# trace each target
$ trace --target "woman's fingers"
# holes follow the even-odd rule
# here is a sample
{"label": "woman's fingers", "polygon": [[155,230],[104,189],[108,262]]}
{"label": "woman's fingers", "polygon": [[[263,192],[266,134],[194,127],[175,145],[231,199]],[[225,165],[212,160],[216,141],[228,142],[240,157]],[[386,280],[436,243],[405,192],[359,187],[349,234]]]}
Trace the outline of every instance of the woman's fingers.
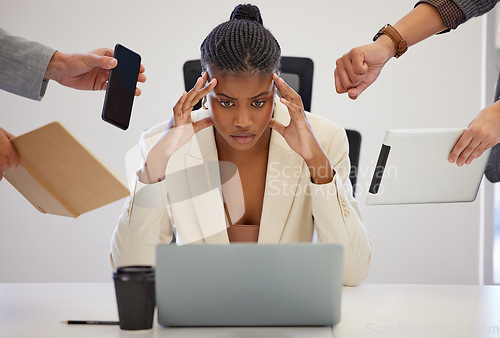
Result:
{"label": "woman's fingers", "polygon": [[299,94],[298,94],[280,77],[276,74],[273,74],[273,79],[278,90],[282,97],[289,101],[298,105],[303,106],[302,104],[302,100]]}
{"label": "woman's fingers", "polygon": [[192,102],[193,107],[205,96],[214,89],[217,84],[217,80],[214,78],[203,88],[200,90],[198,92],[194,98]]}
{"label": "woman's fingers", "polygon": [[[202,75],[204,76],[199,77],[194,87],[188,92],[184,91],[184,92],[175,105],[173,109],[174,121],[174,127],[176,127],[187,124],[192,122],[191,117],[191,113],[194,107],[199,100],[213,90],[217,84],[217,80],[214,78],[207,84],[208,76],[206,72]],[[200,128],[198,130],[205,128],[211,125],[211,123],[203,122],[199,124]]]}
{"label": "woman's fingers", "polygon": [[194,133],[196,133],[203,129],[207,128],[213,125],[213,124],[210,118],[208,117],[207,117],[203,119],[195,122],[193,122]]}
{"label": "woman's fingers", "polygon": [[186,99],[188,93],[185,91],[184,91],[181,97],[176,104],[173,109],[174,117],[174,119],[177,125],[178,120],[180,122],[183,116],[183,110],[182,108]]}
{"label": "woman's fingers", "polygon": [[296,123],[301,121],[305,121],[305,115],[303,110],[302,107],[295,104],[289,101],[284,98],[280,98],[280,102],[284,104],[288,109],[290,115],[291,121],[293,121]]}
{"label": "woman's fingers", "polygon": [[208,76],[205,72],[204,75],[198,79],[195,86],[189,92],[183,106],[184,111],[188,110],[191,112],[195,105],[216,86],[217,82],[216,78],[212,79],[207,85],[207,80]]}
{"label": "woman's fingers", "polygon": [[272,129],[276,130],[278,133],[284,137],[285,132],[286,128],[283,124],[277,121],[273,118],[271,118],[269,125]]}
{"label": "woman's fingers", "polygon": [[203,77],[199,77],[195,85],[187,94],[187,96],[182,108],[184,109],[182,110],[187,110],[191,109],[192,110],[195,105],[196,105],[197,101],[193,103],[195,97],[200,89],[203,88],[204,82]]}
{"label": "woman's fingers", "polygon": [[289,99],[288,86],[277,74],[273,74],[273,78],[275,85],[278,90],[278,91],[283,98]]}
{"label": "woman's fingers", "polygon": [[[213,90],[217,84],[217,81],[214,77],[207,85],[207,73],[204,73],[203,77],[199,77],[194,87],[188,92],[184,91],[184,92],[175,105],[173,111],[175,127],[181,126],[191,122],[191,113],[194,107],[199,100]],[[205,128],[211,125],[211,121],[210,124],[206,123],[200,123],[199,125],[204,127],[199,128],[198,130]]]}

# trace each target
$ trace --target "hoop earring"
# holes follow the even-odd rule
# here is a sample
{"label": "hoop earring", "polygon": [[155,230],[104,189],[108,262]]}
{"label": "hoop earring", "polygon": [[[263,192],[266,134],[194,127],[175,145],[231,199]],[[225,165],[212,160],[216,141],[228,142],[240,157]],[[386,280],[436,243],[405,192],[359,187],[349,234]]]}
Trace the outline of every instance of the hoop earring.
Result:
{"label": "hoop earring", "polygon": [[205,106],[207,105],[205,105],[207,101],[206,96],[205,96],[202,101],[202,106],[204,110],[208,110],[208,107]]}

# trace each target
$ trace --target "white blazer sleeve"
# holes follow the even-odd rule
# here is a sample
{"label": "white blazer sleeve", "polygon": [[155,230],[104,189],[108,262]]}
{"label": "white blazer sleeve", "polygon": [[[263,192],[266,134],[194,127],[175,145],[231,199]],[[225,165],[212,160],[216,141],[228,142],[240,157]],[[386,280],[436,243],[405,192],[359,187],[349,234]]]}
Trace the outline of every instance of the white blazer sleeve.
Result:
{"label": "white blazer sleeve", "polygon": [[[155,248],[160,243],[168,243],[172,240],[173,231],[169,216],[165,180],[159,183],[147,184],[141,183],[136,174],[134,183],[134,187],[124,206],[113,235],[111,244],[110,255],[111,266],[114,269],[121,266],[134,265],[155,265]],[[139,147],[145,155],[154,141],[151,137],[144,133],[139,144]]]}
{"label": "white blazer sleeve", "polygon": [[344,247],[344,254],[343,281],[344,285],[351,286],[358,284],[367,278],[371,256],[371,245],[366,231],[363,225],[358,202],[352,195],[352,186],[349,178],[350,164],[348,153],[348,141],[344,130],[339,128],[332,139],[330,144],[326,151],[328,156],[335,171],[335,176],[331,183],[319,185],[310,183],[312,202],[312,211],[319,242],[341,243]]}

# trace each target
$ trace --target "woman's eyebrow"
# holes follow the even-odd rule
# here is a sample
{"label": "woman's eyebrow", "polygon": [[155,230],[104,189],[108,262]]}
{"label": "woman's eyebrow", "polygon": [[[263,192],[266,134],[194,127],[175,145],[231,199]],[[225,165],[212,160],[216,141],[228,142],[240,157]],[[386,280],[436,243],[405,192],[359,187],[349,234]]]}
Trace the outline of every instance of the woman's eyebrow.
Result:
{"label": "woman's eyebrow", "polygon": [[216,93],[217,96],[222,96],[227,98],[231,100],[235,100],[235,101],[238,99],[234,98],[233,98],[225,94],[221,93]]}
{"label": "woman's eyebrow", "polygon": [[255,99],[263,95],[269,94],[269,92],[263,92],[253,97],[249,98],[251,100]]}

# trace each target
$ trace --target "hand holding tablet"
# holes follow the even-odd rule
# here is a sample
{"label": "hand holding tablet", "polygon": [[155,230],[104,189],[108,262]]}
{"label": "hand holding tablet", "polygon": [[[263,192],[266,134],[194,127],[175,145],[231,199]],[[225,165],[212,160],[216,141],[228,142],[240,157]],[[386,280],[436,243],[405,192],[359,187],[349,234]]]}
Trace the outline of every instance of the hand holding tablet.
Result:
{"label": "hand holding tablet", "polygon": [[465,129],[457,128],[455,129],[393,129],[387,131],[373,176],[367,199],[367,204],[400,204],[433,203],[468,202],[475,200],[489,156],[490,150],[485,151],[480,157],[468,165],[460,167],[455,164],[449,163],[448,158],[450,152]]}

